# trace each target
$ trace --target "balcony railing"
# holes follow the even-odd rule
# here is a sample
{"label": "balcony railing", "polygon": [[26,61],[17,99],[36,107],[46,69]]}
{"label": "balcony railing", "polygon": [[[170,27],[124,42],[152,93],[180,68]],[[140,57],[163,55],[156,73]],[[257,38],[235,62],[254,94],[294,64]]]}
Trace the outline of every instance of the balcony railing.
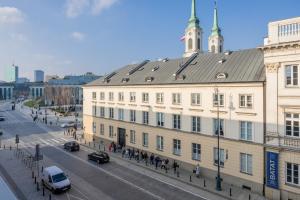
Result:
{"label": "balcony railing", "polygon": [[300,150],[300,136],[299,138],[284,136],[278,135],[280,134],[272,133],[267,133],[266,136],[266,145],[279,147],[292,149],[299,150]]}

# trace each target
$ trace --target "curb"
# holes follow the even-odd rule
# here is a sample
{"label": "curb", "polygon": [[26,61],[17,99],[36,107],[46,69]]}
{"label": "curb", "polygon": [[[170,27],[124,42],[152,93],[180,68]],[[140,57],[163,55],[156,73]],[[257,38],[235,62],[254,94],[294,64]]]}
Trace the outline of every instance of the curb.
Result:
{"label": "curb", "polygon": [[[122,159],[124,161],[128,163],[132,164],[136,166],[141,167],[148,170],[164,176],[170,178],[174,180],[179,181],[188,185],[191,186],[198,188],[205,191],[221,197],[230,200],[236,200],[233,198],[231,198],[227,196],[211,190],[209,190],[203,187],[201,187],[198,185],[182,180],[175,177],[174,177],[167,175],[166,174],[151,168],[138,164],[134,162],[129,161],[125,159]],[[96,150],[89,146],[84,144],[79,144],[81,145],[92,150]],[[111,156],[115,158],[121,159],[122,158],[120,158],[116,156]],[[109,154],[110,156],[115,154],[109,153]]]}

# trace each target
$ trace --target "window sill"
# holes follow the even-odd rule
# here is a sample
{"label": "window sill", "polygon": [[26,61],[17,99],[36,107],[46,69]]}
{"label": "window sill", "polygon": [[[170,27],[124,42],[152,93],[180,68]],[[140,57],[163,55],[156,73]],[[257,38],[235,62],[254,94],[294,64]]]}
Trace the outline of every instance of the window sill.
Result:
{"label": "window sill", "polygon": [[148,148],[148,145],[143,145],[143,147]]}
{"label": "window sill", "polygon": [[180,154],[177,154],[173,152],[173,155],[180,157],[181,156],[181,152]]}
{"label": "window sill", "polygon": [[292,184],[294,183],[289,183],[285,182],[285,185],[296,188],[299,188],[300,190],[300,185]]}
{"label": "window sill", "polygon": [[253,176],[253,174],[251,173],[240,171],[240,173],[245,174],[251,176]]}
{"label": "window sill", "polygon": [[157,151],[163,152],[163,149],[160,149],[156,148]]}
{"label": "window sill", "polygon": [[[217,166],[219,165],[215,163],[214,162],[214,166],[218,167]],[[224,168],[224,165],[220,165],[221,168]]]}
{"label": "window sill", "polygon": [[196,158],[192,158],[192,160],[197,161],[201,161],[201,158],[197,159]]}

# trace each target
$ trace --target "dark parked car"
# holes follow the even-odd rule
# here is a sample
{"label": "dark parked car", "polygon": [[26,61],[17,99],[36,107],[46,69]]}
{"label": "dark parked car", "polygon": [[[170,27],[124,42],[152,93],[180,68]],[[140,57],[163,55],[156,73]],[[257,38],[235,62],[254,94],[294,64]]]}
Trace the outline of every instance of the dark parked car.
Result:
{"label": "dark parked car", "polygon": [[88,160],[97,161],[95,162],[102,163],[108,163],[110,159],[109,155],[105,152],[99,151],[100,152],[95,152],[88,154]]}
{"label": "dark parked car", "polygon": [[80,149],[80,145],[75,141],[70,141],[72,142],[68,142],[64,144],[64,149],[68,150],[69,151],[79,151]]}
{"label": "dark parked car", "polygon": [[5,117],[1,116],[0,117],[0,121],[5,121]]}

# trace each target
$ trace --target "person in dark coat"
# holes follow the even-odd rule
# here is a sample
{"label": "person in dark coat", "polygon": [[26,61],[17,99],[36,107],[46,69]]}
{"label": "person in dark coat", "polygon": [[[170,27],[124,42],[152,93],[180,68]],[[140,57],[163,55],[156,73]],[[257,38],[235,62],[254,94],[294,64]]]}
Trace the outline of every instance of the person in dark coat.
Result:
{"label": "person in dark coat", "polygon": [[153,165],[154,163],[154,156],[153,152],[150,156],[150,165]]}

